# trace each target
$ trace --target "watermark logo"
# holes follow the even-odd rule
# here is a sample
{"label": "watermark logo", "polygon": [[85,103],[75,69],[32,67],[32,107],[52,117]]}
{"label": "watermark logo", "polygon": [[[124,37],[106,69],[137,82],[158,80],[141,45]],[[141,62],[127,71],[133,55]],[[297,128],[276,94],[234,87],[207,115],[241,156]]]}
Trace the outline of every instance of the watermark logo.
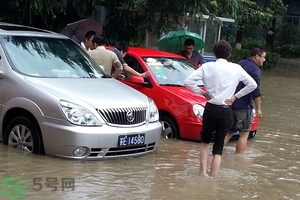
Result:
{"label": "watermark logo", "polygon": [[12,200],[17,200],[19,197],[24,199],[28,196],[26,196],[26,191],[30,183],[21,181],[20,177],[7,176],[9,177],[4,177],[2,190],[0,191],[0,195],[5,196],[11,196]]}
{"label": "watermark logo", "polygon": [[[26,193],[30,188],[34,191],[40,191],[45,188],[48,188],[48,190],[53,191],[58,191],[58,187],[59,188],[63,191],[74,191],[75,189],[75,179],[73,178],[63,178],[59,179],[55,177],[37,178],[33,178],[32,185],[28,182],[22,181],[20,177],[8,176],[4,178],[2,188],[2,190],[0,190],[0,196],[12,197],[12,200],[16,200],[20,198],[24,199],[27,198]],[[33,187],[28,187],[31,185]]]}

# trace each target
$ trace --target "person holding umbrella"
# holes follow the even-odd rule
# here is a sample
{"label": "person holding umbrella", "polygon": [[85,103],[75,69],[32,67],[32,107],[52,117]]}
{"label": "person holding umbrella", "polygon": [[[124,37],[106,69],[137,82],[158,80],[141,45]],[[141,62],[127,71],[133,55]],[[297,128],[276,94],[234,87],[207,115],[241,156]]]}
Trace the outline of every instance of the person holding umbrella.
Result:
{"label": "person holding umbrella", "polygon": [[188,59],[193,62],[196,66],[200,67],[205,61],[203,57],[199,52],[194,50],[195,46],[195,41],[191,38],[189,38],[185,40],[184,44],[185,50],[179,52],[178,54]]}
{"label": "person holding umbrella", "polygon": [[82,46],[84,50],[89,51],[93,49],[94,49],[92,40],[93,40],[94,35],[96,35],[96,32],[94,31],[88,31],[85,35],[84,41],[81,42],[81,46]]}

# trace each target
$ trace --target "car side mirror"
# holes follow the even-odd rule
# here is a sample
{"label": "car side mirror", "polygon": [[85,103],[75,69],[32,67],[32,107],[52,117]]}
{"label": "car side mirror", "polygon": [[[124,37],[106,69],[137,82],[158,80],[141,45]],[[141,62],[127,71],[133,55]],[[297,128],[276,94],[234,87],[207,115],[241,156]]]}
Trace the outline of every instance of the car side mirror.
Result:
{"label": "car side mirror", "polygon": [[129,82],[137,84],[144,84],[144,78],[139,76],[131,76],[129,80]]}

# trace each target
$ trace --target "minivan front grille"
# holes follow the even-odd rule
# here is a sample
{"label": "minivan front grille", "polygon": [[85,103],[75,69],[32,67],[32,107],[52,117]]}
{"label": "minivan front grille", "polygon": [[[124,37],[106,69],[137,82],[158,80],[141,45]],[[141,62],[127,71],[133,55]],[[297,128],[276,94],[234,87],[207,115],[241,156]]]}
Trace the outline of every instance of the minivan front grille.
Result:
{"label": "minivan front grille", "polygon": [[104,118],[107,123],[107,124],[117,126],[137,126],[145,123],[146,121],[146,112],[147,108],[145,107],[132,107],[130,108],[117,108],[99,109],[97,110],[100,115]]}
{"label": "minivan front grille", "polygon": [[155,148],[156,143],[149,143],[149,144],[134,146],[127,147],[123,148],[117,148],[119,147],[113,148],[92,148],[90,153],[88,157],[87,156],[88,159],[107,158],[121,157],[132,156],[136,156],[152,152],[156,149]]}

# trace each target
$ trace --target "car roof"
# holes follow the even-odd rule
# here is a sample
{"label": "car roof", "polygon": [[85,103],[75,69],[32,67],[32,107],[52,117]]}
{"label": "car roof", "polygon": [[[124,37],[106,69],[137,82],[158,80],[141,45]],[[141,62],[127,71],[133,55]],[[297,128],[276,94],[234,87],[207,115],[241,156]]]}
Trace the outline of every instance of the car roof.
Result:
{"label": "car roof", "polygon": [[48,37],[65,38],[69,38],[61,34],[47,30],[37,28],[23,25],[19,25],[10,23],[0,22],[0,36],[3,35],[20,35],[37,36]]}
{"label": "car roof", "polygon": [[181,56],[173,53],[162,51],[155,49],[146,48],[134,47],[129,47],[129,54],[134,54],[138,56],[145,57],[164,57],[181,58],[185,58]]}

